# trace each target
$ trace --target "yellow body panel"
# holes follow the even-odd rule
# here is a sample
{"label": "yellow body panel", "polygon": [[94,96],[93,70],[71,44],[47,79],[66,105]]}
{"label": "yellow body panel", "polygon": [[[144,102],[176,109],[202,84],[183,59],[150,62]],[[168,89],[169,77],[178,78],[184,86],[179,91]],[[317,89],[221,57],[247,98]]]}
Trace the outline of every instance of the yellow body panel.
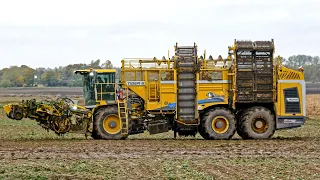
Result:
{"label": "yellow body panel", "polygon": [[[150,82],[138,81],[130,81],[127,85],[129,89],[135,93],[145,101],[145,106],[146,110],[175,110],[172,106],[170,109],[170,105],[176,103],[176,81],[174,80],[172,81],[154,81]],[[197,89],[198,97],[199,109],[204,109],[211,106],[219,104],[228,104],[228,87],[230,84],[230,80],[226,79],[220,80],[210,80],[212,81],[204,80],[198,80],[198,85]],[[215,97],[212,101],[216,101],[211,103],[208,97],[208,93],[213,93]],[[140,85],[133,85],[129,83],[134,82]],[[227,72],[226,70],[223,74],[226,74],[226,76],[221,76],[227,78]]]}
{"label": "yellow body panel", "polygon": [[[275,107],[277,115],[278,116],[283,116],[287,117],[292,116],[306,116],[306,87],[304,79],[304,75],[303,72],[291,69],[285,67],[280,65],[281,58],[279,56],[278,58],[278,66],[277,73],[276,73],[278,78],[277,91],[277,102],[275,103]],[[285,108],[285,104],[284,89],[288,89],[289,88],[297,88],[298,92],[300,107],[300,113],[286,113]]]}
{"label": "yellow body panel", "polygon": [[130,86],[130,90],[134,92],[140,97],[144,99],[146,99],[147,95],[146,89],[145,86]]}
{"label": "yellow body panel", "polygon": [[12,109],[12,105],[10,104],[6,105],[4,105],[3,108],[6,114],[9,115],[9,114]]}
{"label": "yellow body panel", "polygon": [[171,83],[173,84],[161,84],[160,87],[160,107],[163,107],[169,105],[167,104],[171,104],[175,102],[176,98],[175,84]]}
{"label": "yellow body panel", "polygon": [[[134,59],[130,59],[122,60],[121,82],[125,83],[126,87],[135,93],[145,101],[144,108],[149,111],[160,110],[175,110],[175,106],[178,89],[177,88],[177,73],[172,60],[158,60],[154,58],[145,59],[138,58]],[[198,106],[199,110],[218,104],[228,104],[229,88],[231,85],[231,76],[228,75],[231,59],[222,59],[220,56],[220,59],[213,60],[213,59],[203,61],[201,66],[197,74],[197,90]],[[214,96],[211,100],[208,96],[208,92],[214,94]]]}

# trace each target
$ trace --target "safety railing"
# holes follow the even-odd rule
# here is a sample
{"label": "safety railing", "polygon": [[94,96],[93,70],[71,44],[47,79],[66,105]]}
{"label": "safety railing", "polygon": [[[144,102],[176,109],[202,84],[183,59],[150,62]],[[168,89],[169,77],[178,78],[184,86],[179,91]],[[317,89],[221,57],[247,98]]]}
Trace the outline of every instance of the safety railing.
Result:
{"label": "safety railing", "polygon": [[152,69],[150,68],[159,69],[168,69],[173,68],[173,63],[172,61],[168,59],[164,59],[160,60],[155,58],[127,58],[122,60],[122,70],[131,69]]}
{"label": "safety railing", "polygon": [[[163,59],[161,60],[149,58],[128,58],[122,60],[122,71],[135,71],[151,69],[173,69],[174,67],[174,60],[172,59]],[[219,55],[218,59],[213,59],[212,57],[208,59],[203,59],[199,58],[200,63],[202,69],[207,69],[224,68],[228,68],[231,66],[232,62],[231,56],[226,59],[222,59],[221,55],[220,57]]]}
{"label": "safety railing", "polygon": [[132,70],[122,71],[121,74],[121,80],[122,82],[127,81],[167,81],[174,80],[174,69],[145,69],[140,71],[138,70]]}
{"label": "safety railing", "polygon": [[95,98],[97,102],[106,101],[118,101],[116,100],[127,98],[127,97],[129,94],[128,90],[127,88],[123,88],[124,83],[96,83],[94,84],[95,94]]}
{"label": "safety railing", "polygon": [[231,67],[232,63],[232,58],[233,57],[229,56],[225,59],[223,59],[221,55],[216,59],[215,59],[211,56],[209,56],[209,59],[205,59],[199,58],[199,60],[201,64],[201,68],[204,69],[216,69],[218,68],[223,69],[227,69]]}

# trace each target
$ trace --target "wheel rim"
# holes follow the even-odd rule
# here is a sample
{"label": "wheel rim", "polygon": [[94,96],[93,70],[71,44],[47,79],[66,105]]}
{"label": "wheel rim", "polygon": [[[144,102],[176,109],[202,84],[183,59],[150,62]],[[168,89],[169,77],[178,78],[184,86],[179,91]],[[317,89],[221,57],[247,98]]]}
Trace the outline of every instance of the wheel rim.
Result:
{"label": "wheel rim", "polygon": [[23,114],[19,111],[18,111],[14,113],[14,118],[17,120],[21,120],[23,118]]}
{"label": "wheel rim", "polygon": [[214,118],[212,122],[212,128],[216,133],[221,134],[226,133],[229,128],[229,122],[225,117],[221,116],[218,116]]}
{"label": "wheel rim", "polygon": [[256,117],[252,122],[252,128],[254,131],[255,132],[260,134],[266,132],[268,129],[268,122],[262,117]]}
{"label": "wheel rim", "polygon": [[119,115],[108,115],[103,121],[103,127],[106,132],[110,134],[116,134],[120,132],[121,128],[120,124],[120,120],[118,116]]}

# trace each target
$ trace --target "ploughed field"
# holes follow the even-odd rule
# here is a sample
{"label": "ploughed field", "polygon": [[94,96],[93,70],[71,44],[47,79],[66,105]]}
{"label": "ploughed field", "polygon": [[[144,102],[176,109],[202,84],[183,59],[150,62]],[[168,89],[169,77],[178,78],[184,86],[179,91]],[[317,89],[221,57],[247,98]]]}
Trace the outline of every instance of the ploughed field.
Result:
{"label": "ploughed field", "polygon": [[[105,179],[123,179],[127,177],[131,179],[251,179],[320,179],[320,95],[308,95],[307,98],[309,119],[303,127],[296,129],[277,131],[271,140],[242,140],[237,134],[230,141],[214,141],[204,140],[201,136],[191,137],[179,137],[174,141],[172,132],[155,135],[142,134],[129,136],[129,140],[112,141],[87,139],[82,135],[70,133],[60,137],[51,132],[47,132],[31,120],[23,120],[19,121],[9,120],[4,114],[3,110],[0,110],[0,179]],[[8,97],[0,96],[0,104],[4,104],[32,98],[40,99],[46,96],[39,92],[32,95],[23,97],[13,96]],[[76,94],[70,94],[73,98],[81,101],[81,97]]]}
{"label": "ploughed field", "polygon": [[320,94],[320,82],[317,82],[313,83],[306,83],[306,93],[309,94]]}
{"label": "ploughed field", "polygon": [[78,96],[83,94],[82,89],[81,87],[45,87],[47,88],[35,87],[32,88],[28,87],[18,87],[16,88],[0,88],[0,96],[32,96],[37,95],[35,96],[44,95],[42,96],[51,95],[71,96]]}

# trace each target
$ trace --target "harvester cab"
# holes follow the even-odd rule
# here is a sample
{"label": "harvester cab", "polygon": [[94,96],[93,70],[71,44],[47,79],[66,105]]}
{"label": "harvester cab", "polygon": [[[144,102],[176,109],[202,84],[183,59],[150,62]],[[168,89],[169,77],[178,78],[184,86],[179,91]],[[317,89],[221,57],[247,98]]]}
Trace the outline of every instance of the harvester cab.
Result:
{"label": "harvester cab", "polygon": [[91,69],[87,70],[78,70],[74,73],[79,74],[83,76],[83,87],[84,97],[85,107],[90,109],[96,107],[96,105],[104,105],[112,103],[115,103],[116,99],[116,91],[115,76],[116,70],[114,69]]}

